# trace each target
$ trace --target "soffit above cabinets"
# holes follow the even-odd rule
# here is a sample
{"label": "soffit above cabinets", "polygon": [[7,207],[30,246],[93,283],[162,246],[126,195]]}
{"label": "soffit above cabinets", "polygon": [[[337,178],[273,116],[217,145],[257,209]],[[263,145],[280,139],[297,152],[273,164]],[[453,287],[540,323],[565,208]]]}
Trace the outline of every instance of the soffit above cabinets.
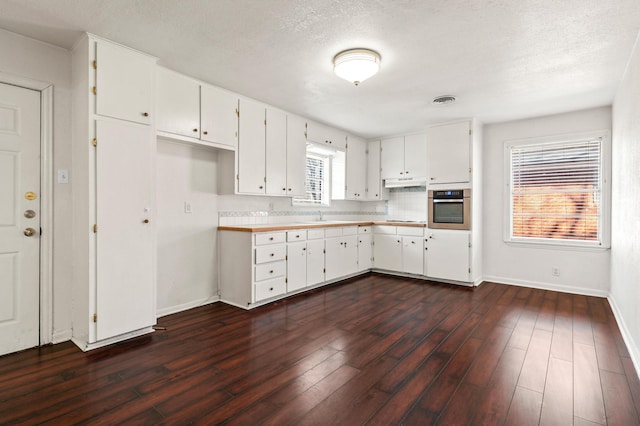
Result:
{"label": "soffit above cabinets", "polygon": [[[161,65],[292,112],[368,138],[422,130],[430,124],[475,117],[486,123],[550,114],[611,104],[640,28],[640,7],[637,0],[497,1],[485,2],[427,0],[385,1],[289,0],[253,1],[163,0],[152,2],[145,0],[3,0],[0,6],[0,28],[69,49],[84,30],[159,57]],[[355,46],[374,49],[382,56],[380,73],[356,87],[332,74],[332,60],[336,53]],[[457,96],[456,104],[433,106],[432,98],[445,94]]]}

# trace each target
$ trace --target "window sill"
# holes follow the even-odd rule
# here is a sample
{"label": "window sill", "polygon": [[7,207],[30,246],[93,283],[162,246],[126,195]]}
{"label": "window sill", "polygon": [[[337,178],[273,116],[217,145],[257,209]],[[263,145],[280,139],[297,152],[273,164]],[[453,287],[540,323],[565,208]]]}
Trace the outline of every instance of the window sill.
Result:
{"label": "window sill", "polygon": [[565,243],[554,243],[543,241],[531,241],[509,240],[504,240],[505,244],[512,247],[529,248],[551,250],[573,251],[594,252],[604,252],[610,249],[610,245],[588,245]]}

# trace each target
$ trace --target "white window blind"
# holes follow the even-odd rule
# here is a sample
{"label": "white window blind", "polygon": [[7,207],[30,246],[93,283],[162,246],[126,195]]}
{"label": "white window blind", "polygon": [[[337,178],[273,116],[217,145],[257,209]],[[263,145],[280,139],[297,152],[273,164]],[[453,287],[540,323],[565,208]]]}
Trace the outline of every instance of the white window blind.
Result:
{"label": "white window blind", "polygon": [[329,159],[323,157],[310,154],[308,154],[306,158],[306,169],[305,192],[305,196],[297,198],[294,201],[299,204],[311,204],[316,205],[326,204],[328,195],[326,189],[328,174],[329,173],[328,166]]}
{"label": "white window blind", "polygon": [[585,140],[538,144],[514,145],[510,147],[511,184],[511,239],[565,240],[571,242],[600,243],[602,231],[602,138]]}

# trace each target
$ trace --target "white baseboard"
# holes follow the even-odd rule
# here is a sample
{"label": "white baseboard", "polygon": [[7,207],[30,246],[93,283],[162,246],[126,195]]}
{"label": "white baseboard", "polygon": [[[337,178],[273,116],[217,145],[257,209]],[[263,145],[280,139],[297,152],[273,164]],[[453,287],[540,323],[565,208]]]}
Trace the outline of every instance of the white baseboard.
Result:
{"label": "white baseboard", "polygon": [[191,309],[213,303],[218,301],[221,299],[217,296],[211,296],[211,297],[199,299],[178,305],[176,305],[160,309],[157,310],[156,314],[157,318]]}
{"label": "white baseboard", "polygon": [[520,280],[495,276],[484,276],[482,281],[493,282],[503,284],[547,290],[590,296],[602,297],[606,298],[610,295],[608,291],[582,287],[574,287],[561,285],[545,282],[540,282],[524,280]]}
{"label": "white baseboard", "polygon": [[615,301],[611,296],[608,296],[608,300],[621,333],[626,346],[630,354],[632,362],[639,377],[640,377],[640,349],[638,345],[634,340]]}
{"label": "white baseboard", "polygon": [[51,342],[52,344],[56,344],[68,341],[72,339],[72,331],[70,328],[69,330],[57,331],[53,333]]}
{"label": "white baseboard", "polygon": [[116,343],[149,334],[154,332],[153,327],[146,327],[141,329],[126,333],[106,339],[91,343],[79,339],[73,338],[71,339],[73,343],[77,346],[84,352],[100,348]]}

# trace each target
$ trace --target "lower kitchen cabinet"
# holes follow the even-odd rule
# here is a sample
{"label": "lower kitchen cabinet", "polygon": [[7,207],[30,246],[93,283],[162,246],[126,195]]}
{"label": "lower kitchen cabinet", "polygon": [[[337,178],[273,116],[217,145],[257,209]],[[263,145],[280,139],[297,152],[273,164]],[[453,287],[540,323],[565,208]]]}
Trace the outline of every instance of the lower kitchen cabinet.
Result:
{"label": "lower kitchen cabinet", "polygon": [[358,233],[358,272],[362,272],[371,269],[373,265],[372,259],[373,257],[373,235],[365,233]]}
{"label": "lower kitchen cabinet", "polygon": [[325,262],[326,274],[325,276],[327,281],[331,280],[357,272],[358,251],[357,240],[357,235],[344,235],[339,237],[329,238],[325,239]]}
{"label": "lower kitchen cabinet", "polygon": [[374,268],[393,271],[402,271],[402,237],[396,235],[376,234],[374,241]]}
{"label": "lower kitchen cabinet", "polygon": [[324,238],[312,240],[313,239],[307,240],[307,286],[319,284],[325,281],[325,269]]}
{"label": "lower kitchen cabinet", "polygon": [[293,292],[305,288],[307,285],[307,241],[291,243],[287,244],[287,257],[286,261],[287,275],[286,281],[287,283],[287,292]]}
{"label": "lower kitchen cabinet", "polygon": [[402,272],[414,274],[422,274],[424,269],[423,264],[423,236],[402,236]]}
{"label": "lower kitchen cabinet", "polygon": [[424,275],[431,278],[467,282],[471,282],[470,265],[470,232],[455,230],[427,230],[425,241],[424,260]]}

